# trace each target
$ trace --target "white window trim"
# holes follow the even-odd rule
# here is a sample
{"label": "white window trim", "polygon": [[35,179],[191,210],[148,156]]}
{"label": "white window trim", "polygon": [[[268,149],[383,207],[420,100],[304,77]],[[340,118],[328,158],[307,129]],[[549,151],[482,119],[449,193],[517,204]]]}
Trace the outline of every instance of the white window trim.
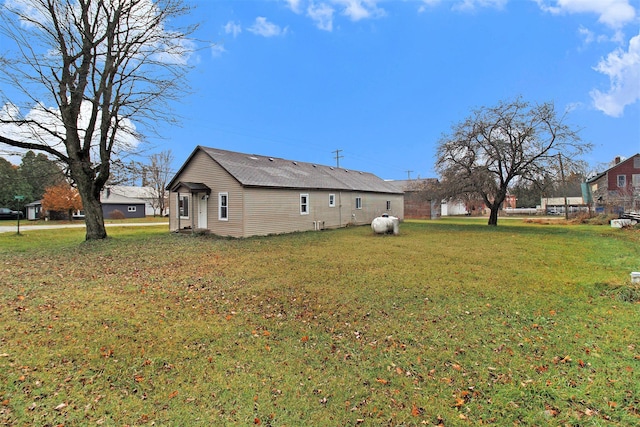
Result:
{"label": "white window trim", "polygon": [[[228,221],[229,219],[229,199],[228,192],[222,192],[218,193],[218,219],[221,221]],[[222,207],[226,208],[226,216],[222,216]],[[222,206],[222,198],[225,197],[226,199],[226,205]]]}
{"label": "white window trim", "polygon": [[356,209],[362,209],[362,198],[360,197],[356,197],[355,200],[355,205]]}
{"label": "white window trim", "polygon": [[[191,202],[190,199],[190,195],[188,194],[184,194],[178,193],[177,209],[177,213],[180,219],[189,219],[189,210]],[[186,198],[187,200],[187,204],[186,215],[180,215],[180,202],[182,198]]]}
{"label": "white window trim", "polygon": [[333,194],[329,194],[329,207],[334,207],[336,206],[335,202],[336,198],[335,199],[335,194],[331,193]]}
{"label": "white window trim", "polygon": [[[617,175],[616,182],[618,188],[626,188],[627,184],[626,175]],[[622,177],[623,185],[620,185],[620,180]]]}
{"label": "white window trim", "polygon": [[[307,193],[301,193],[300,196],[300,214],[303,215],[308,215],[310,211],[309,200],[309,194]],[[303,205],[307,209],[303,211]],[[303,197],[306,200],[303,204]]]}

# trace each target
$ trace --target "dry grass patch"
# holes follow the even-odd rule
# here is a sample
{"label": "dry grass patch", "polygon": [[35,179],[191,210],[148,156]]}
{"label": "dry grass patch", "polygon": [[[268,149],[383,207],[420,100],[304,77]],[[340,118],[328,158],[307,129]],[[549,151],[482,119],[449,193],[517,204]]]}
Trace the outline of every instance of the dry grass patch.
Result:
{"label": "dry grass patch", "polygon": [[[492,229],[472,220],[403,223],[400,236],[374,236],[368,227],[240,240],[169,234],[160,227],[110,230],[113,239],[81,245],[82,231],[65,230],[68,240],[47,241],[41,236],[0,236],[0,244],[11,242],[13,249],[0,251],[1,280],[0,418],[5,424],[28,425],[412,425],[522,424],[527,425],[631,425],[639,421],[639,305],[613,297],[608,291],[622,285],[640,258],[639,235],[590,226],[538,226],[512,220]],[[40,246],[29,246],[37,238]]]}

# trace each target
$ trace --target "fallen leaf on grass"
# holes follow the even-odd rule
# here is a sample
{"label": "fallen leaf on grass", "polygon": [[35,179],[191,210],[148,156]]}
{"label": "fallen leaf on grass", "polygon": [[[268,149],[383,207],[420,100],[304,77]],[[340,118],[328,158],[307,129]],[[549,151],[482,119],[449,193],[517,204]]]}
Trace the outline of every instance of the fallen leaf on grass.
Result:
{"label": "fallen leaf on grass", "polygon": [[172,392],[171,392],[168,397],[169,399],[173,399],[174,398],[178,395],[178,391],[177,390]]}

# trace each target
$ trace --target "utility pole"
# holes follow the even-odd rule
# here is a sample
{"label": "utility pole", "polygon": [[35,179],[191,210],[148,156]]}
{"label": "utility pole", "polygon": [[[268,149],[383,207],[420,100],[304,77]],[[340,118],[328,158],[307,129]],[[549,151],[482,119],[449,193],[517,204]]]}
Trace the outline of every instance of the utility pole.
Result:
{"label": "utility pole", "polygon": [[414,172],[411,170],[407,170],[406,173],[407,171],[408,180],[412,179],[410,177],[411,172]]}
{"label": "utility pole", "polygon": [[565,219],[567,220],[569,219],[568,204],[566,192],[567,192],[567,188],[562,159],[562,154],[558,152],[559,163],[560,167],[561,177],[563,183],[564,205],[565,215]]}
{"label": "utility pole", "polygon": [[335,153],[336,164],[338,168],[340,167],[339,163],[340,159],[341,158],[345,157],[338,154],[342,151],[344,150],[338,149],[334,151],[331,152],[334,153]]}

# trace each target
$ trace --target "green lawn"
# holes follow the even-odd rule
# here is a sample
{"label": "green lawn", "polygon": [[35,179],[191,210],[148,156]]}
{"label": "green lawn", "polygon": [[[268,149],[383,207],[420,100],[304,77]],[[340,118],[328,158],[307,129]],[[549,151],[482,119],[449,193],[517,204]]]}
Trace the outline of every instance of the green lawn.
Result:
{"label": "green lawn", "polygon": [[497,228],[487,227],[482,219],[403,222],[400,236],[375,236],[368,226],[239,240],[169,234],[165,226],[108,228],[111,239],[83,244],[84,229],[72,229],[0,234],[0,423],[12,425],[163,425],[184,426],[239,425],[287,426],[508,425],[638,425],[640,421],[640,291],[630,284],[629,272],[640,270],[640,231],[614,230],[606,226],[526,224],[521,220],[501,221]]}

